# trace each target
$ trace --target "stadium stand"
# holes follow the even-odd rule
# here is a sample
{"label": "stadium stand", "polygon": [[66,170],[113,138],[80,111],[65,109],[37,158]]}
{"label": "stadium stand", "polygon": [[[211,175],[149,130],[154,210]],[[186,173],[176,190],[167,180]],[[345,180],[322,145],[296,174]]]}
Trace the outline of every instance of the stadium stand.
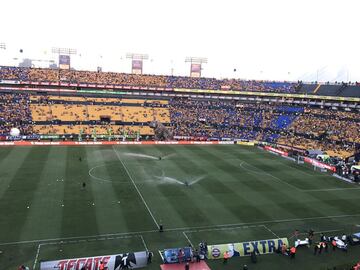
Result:
{"label": "stadium stand", "polygon": [[[305,149],[320,149],[344,156],[352,154],[355,144],[360,143],[360,128],[359,113],[324,109],[307,106],[293,105],[284,106],[266,103],[211,100],[182,98],[170,98],[154,99],[114,97],[101,94],[77,95],[31,93],[31,94],[18,93],[14,94],[7,92],[1,96],[1,133],[6,135],[13,126],[21,127],[21,134],[46,134],[50,135],[79,134],[125,134],[155,135],[153,129],[148,126],[150,122],[157,121],[168,127],[174,136],[208,140],[213,139],[226,139],[255,140],[290,145]],[[338,83],[332,84],[276,82],[232,79],[196,78],[174,76],[138,75],[121,73],[13,67],[0,67],[0,78],[3,84],[21,81],[26,84],[30,82],[63,82],[108,85],[119,85],[127,87],[155,87],[218,90],[282,93],[288,94],[301,93],[313,95],[360,97],[360,85],[356,83]]]}
{"label": "stadium stand", "polygon": [[18,127],[22,134],[32,134],[32,121],[30,109],[29,105],[30,101],[29,102],[29,97],[27,94],[11,93],[13,94],[5,93],[0,94],[0,132],[7,135],[12,127]]}
{"label": "stadium stand", "polygon": [[229,90],[261,92],[290,93],[300,93],[312,95],[340,96],[355,97],[360,97],[360,85],[357,83],[350,84],[346,83],[325,84],[313,83],[302,83],[262,81],[234,79],[196,78],[176,76],[142,75],[108,72],[83,71],[54,69],[7,67],[2,66],[0,69],[0,80],[30,81],[35,82],[49,82],[82,83],[93,84],[120,85],[126,87],[157,87],[176,88],[197,89],[220,90]]}
{"label": "stadium stand", "polygon": [[360,121],[358,113],[297,106],[281,106],[272,104],[206,100],[183,98],[173,98],[168,101],[164,100],[127,99],[110,97],[41,95],[22,93],[2,93],[0,101],[1,133],[6,135],[12,127],[20,127],[22,134],[87,134],[121,134],[125,132],[131,134],[138,132],[142,135],[153,135],[153,129],[148,126],[151,121],[158,121],[168,126],[174,136],[198,139],[233,139],[262,141],[290,145],[304,149],[320,149],[339,156],[352,155],[355,145],[360,143]]}
{"label": "stadium stand", "polygon": [[53,69],[27,68],[0,67],[0,80],[13,80],[39,82],[59,82],[80,83],[107,84],[127,86],[165,87],[174,88],[200,89],[221,90],[221,89],[247,91],[262,91],[286,93],[294,93],[297,84],[286,82],[249,81],[236,79],[227,79],[221,80],[213,78],[195,78],[175,76],[144,75],[126,74],[122,73],[106,72],[84,71]]}
{"label": "stadium stand", "polygon": [[148,123],[155,120],[165,124],[170,124],[170,114],[167,106],[168,102],[165,100],[158,100],[130,99],[77,96],[30,95],[22,94],[24,98],[29,100],[29,108],[32,117],[31,121],[34,133],[47,135],[54,134],[60,135],[67,134],[77,134],[81,133],[86,134],[109,134],[110,130],[114,134],[122,134],[125,132],[131,134],[139,132],[142,135],[153,135],[153,131],[148,125]]}

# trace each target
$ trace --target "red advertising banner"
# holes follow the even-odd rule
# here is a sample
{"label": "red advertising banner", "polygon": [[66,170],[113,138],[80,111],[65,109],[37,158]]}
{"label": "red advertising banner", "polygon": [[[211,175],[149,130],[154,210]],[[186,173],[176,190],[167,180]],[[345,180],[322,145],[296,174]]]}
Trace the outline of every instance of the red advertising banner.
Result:
{"label": "red advertising banner", "polygon": [[331,171],[336,172],[336,168],[333,166],[331,166],[327,164],[321,162],[314,159],[309,158],[305,157],[304,160],[304,162],[308,163],[319,168],[324,168]]}
{"label": "red advertising banner", "polygon": [[283,156],[288,156],[288,153],[277,149],[269,146],[265,146],[265,150],[273,152],[279,154]]}
{"label": "red advertising banner", "polygon": [[209,141],[139,141],[112,141],[90,142],[85,142],[63,141],[59,142],[41,141],[7,141],[5,142],[0,142],[0,146],[74,146],[85,145],[89,146],[94,145],[157,145],[155,144],[164,145],[192,145],[190,144],[197,145],[206,145],[229,144],[233,144],[233,142]]}

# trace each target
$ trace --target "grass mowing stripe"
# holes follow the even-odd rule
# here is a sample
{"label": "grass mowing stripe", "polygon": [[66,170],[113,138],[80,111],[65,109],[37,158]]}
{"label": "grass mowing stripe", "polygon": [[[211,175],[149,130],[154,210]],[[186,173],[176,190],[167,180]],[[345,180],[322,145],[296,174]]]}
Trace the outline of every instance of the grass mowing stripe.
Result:
{"label": "grass mowing stripe", "polygon": [[[99,234],[116,231],[120,229],[128,229],[126,225],[126,217],[123,215],[121,207],[118,202],[119,200],[111,184],[97,181],[90,181],[89,190],[93,195],[93,207],[95,211],[98,230]],[[115,165],[119,166],[118,161],[110,163],[106,163],[106,155],[107,151],[102,151],[103,147],[99,146],[95,146],[91,148],[85,148],[86,150],[87,161],[88,167],[93,167],[98,164],[102,164],[104,165],[100,171],[103,177],[112,181],[116,181],[117,178],[111,179],[109,171],[112,170],[116,170],[117,175],[124,178],[127,176],[120,174],[120,170],[116,169]],[[104,220],[108,219],[111,218],[113,222],[104,222]]]}
{"label": "grass mowing stripe", "polygon": [[241,179],[242,175],[238,175],[238,168],[230,163],[226,160],[221,159],[218,154],[213,152],[216,151],[205,146],[198,146],[203,151],[192,150],[195,148],[188,147],[189,150],[198,156],[198,159],[204,161],[207,167],[218,172],[221,172],[222,177],[215,180],[218,186],[222,185],[222,188],[226,190],[226,195],[220,194],[217,196],[223,205],[223,208],[228,210],[235,216],[237,217],[237,220],[241,220],[245,217],[249,218],[254,218],[265,217],[270,218],[271,215],[263,209],[260,196],[258,201],[254,200],[241,188],[241,184],[235,184],[225,181],[221,181],[227,177]]}
{"label": "grass mowing stripe", "polygon": [[[191,185],[196,182],[190,180],[195,175],[205,175],[206,171],[201,168],[186,158],[182,158],[182,154],[177,152],[177,147],[168,147],[173,151],[171,159],[158,161],[164,169],[165,175],[163,176],[176,177],[176,182],[156,186],[157,190],[160,192],[162,197],[166,198],[168,209],[172,214],[175,213],[177,214],[172,216],[165,215],[169,223],[174,224],[180,224],[181,223],[187,225],[191,224],[194,225],[212,224],[216,223],[216,216],[207,214],[209,213],[207,206],[212,205],[212,202],[202,196],[203,190],[201,185]],[[187,181],[188,185],[183,184]]]}
{"label": "grass mowing stripe", "polygon": [[[66,174],[64,180],[64,187],[63,200],[64,204],[63,211],[63,217],[61,225],[62,233],[62,237],[79,236],[86,234],[98,234],[99,230],[97,224],[97,218],[95,208],[92,204],[94,202],[94,198],[90,182],[86,177],[89,169],[88,162],[88,157],[86,153],[86,147],[76,147],[71,146],[67,148],[66,155],[62,158],[66,158]],[[86,183],[86,189],[82,190],[82,182]]]}
{"label": "grass mowing stripe", "polygon": [[[2,216],[8,218],[0,219],[0,228],[6,228],[4,233],[0,236],[1,241],[7,241],[10,239],[19,241],[28,236],[23,234],[26,224],[34,223],[34,228],[38,233],[40,229],[36,226],[43,226],[40,221],[42,220],[32,219],[31,211],[35,210],[32,203],[36,196],[35,192],[38,188],[41,178],[41,174],[46,164],[47,157],[50,149],[32,147],[18,151],[26,151],[26,156],[24,160],[19,160],[22,166],[18,166],[15,161],[11,167],[16,168],[16,172],[11,183],[11,186],[6,191],[0,201],[0,212]],[[16,246],[5,255],[10,259],[2,262],[2,269],[10,269],[12,258],[15,258],[21,254],[21,246]],[[34,249],[32,254],[27,256],[33,257],[35,252]],[[40,163],[37,158],[33,157],[41,157]],[[21,258],[26,262],[28,258]],[[35,231],[34,235],[38,236]]]}
{"label": "grass mowing stripe", "polygon": [[1,173],[0,180],[0,200],[7,189],[11,187],[11,182],[19,169],[25,161],[28,155],[31,150],[31,147],[20,148],[16,147],[7,147],[3,148],[0,148],[0,152],[3,158],[0,163],[0,169]]}
{"label": "grass mowing stripe", "polygon": [[40,175],[38,184],[35,190],[33,190],[34,195],[32,200],[32,204],[29,210],[27,219],[25,220],[20,239],[26,239],[27,235],[32,235],[37,238],[55,236],[61,236],[61,231],[62,211],[64,182],[62,181],[65,175],[66,167],[66,154],[67,148],[50,147],[49,152],[41,157],[44,161],[45,165],[41,168],[39,168]]}
{"label": "grass mowing stripe", "polygon": [[[46,163],[42,162],[38,163],[38,159],[34,159],[34,156],[41,156],[41,158],[46,160],[50,148],[45,149],[45,148],[42,149],[34,147],[36,148],[30,148],[29,152],[26,148],[26,158],[23,160],[19,160],[21,166],[15,163],[12,165],[16,168],[16,172],[11,183],[10,188],[8,188],[0,200],[0,211],[3,217],[12,217],[10,218],[5,218],[0,220],[0,225],[11,229],[5,234],[1,234],[0,240],[9,239],[20,239],[22,230],[28,217],[30,210],[32,206],[32,202],[35,196],[35,192],[41,179],[40,177]],[[19,197],[17,194],[21,194],[21,200]],[[41,222],[35,220],[33,222]]]}
{"label": "grass mowing stripe", "polygon": [[302,189],[300,189],[297,187],[289,183],[288,182],[281,179],[280,178],[273,175],[267,172],[261,168],[258,167],[246,162],[242,160],[239,161],[241,161],[240,166],[246,170],[250,170],[252,169],[247,169],[243,167],[243,164],[246,164],[250,166],[251,167],[255,168],[254,173],[257,173],[256,170],[261,170],[261,172],[265,175],[267,175],[278,181],[279,181],[284,184],[298,191],[302,191]]}
{"label": "grass mowing stripe", "polygon": [[159,229],[160,227],[158,223],[152,213],[150,209],[142,195],[135,183],[127,168],[120,157],[116,149],[115,149],[113,145],[112,148],[118,159],[124,168],[127,173],[128,176],[136,190],[143,202],[146,208],[154,222],[157,228]]}

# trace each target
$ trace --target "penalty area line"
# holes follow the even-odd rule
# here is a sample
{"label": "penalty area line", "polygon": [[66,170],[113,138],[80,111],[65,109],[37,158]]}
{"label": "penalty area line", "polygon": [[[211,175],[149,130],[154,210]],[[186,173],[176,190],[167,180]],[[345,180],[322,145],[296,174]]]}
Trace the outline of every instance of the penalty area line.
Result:
{"label": "penalty area line", "polygon": [[41,245],[43,244],[39,244],[37,250],[36,255],[34,261],[33,268],[31,269],[35,269],[38,259],[40,251]]}
{"label": "penalty area line", "polygon": [[264,225],[260,225],[263,227],[277,238],[279,239],[282,238],[278,235],[272,230],[267,226],[263,224]]}
{"label": "penalty area line", "polygon": [[185,231],[182,232],[182,233],[187,240],[189,244],[193,247],[194,247],[194,246],[190,239],[187,235]]}
{"label": "penalty area line", "polygon": [[[204,226],[182,227],[171,228],[164,230],[164,233],[168,233],[176,231],[194,232],[210,230],[219,230],[228,228],[241,227],[243,228],[257,226],[261,226],[265,224],[287,223],[292,222],[301,222],[310,220],[333,219],[345,218],[354,217],[360,217],[360,212],[355,214],[333,215],[329,216],[311,217],[296,218],[290,219],[267,220],[244,223],[223,224]],[[65,242],[73,240],[84,241],[84,240],[89,241],[93,240],[96,241],[96,238],[113,238],[125,236],[136,236],[146,234],[158,233],[158,230],[143,230],[145,231],[126,232],[112,233],[100,235],[80,236],[71,237],[46,239],[30,240],[18,241],[12,242],[0,243],[0,246],[26,244],[41,243],[42,245],[47,244],[52,241]]]}

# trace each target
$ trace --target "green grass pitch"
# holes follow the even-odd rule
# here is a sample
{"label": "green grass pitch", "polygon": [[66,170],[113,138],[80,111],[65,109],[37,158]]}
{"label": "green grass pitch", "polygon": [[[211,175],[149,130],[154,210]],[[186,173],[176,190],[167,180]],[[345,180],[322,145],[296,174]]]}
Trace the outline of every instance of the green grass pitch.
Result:
{"label": "green grass pitch", "polygon": [[[103,146],[4,147],[0,149],[0,259],[1,269],[14,269],[22,263],[39,269],[39,261],[86,256],[111,254],[149,249],[155,253],[153,263],[147,269],[159,269],[160,259],[156,250],[167,248],[180,247],[206,240],[208,244],[216,244],[286,237],[290,238],[295,229],[305,232],[311,229],[331,235],[360,231],[360,190],[358,186],[346,183],[328,175],[316,171],[305,165],[300,165],[253,147],[233,145],[218,145],[190,146],[171,145]],[[350,247],[348,253],[338,251],[318,256],[312,255],[312,249],[299,248],[295,261],[276,254],[259,256],[257,264],[251,264],[249,257],[231,259],[227,266],[222,266],[221,261],[208,261],[211,269],[241,269],[243,264],[250,264],[250,269],[324,269],[360,260],[360,247]],[[158,224],[164,224],[165,233],[158,233]],[[82,189],[82,182],[86,182],[86,188]]]}

